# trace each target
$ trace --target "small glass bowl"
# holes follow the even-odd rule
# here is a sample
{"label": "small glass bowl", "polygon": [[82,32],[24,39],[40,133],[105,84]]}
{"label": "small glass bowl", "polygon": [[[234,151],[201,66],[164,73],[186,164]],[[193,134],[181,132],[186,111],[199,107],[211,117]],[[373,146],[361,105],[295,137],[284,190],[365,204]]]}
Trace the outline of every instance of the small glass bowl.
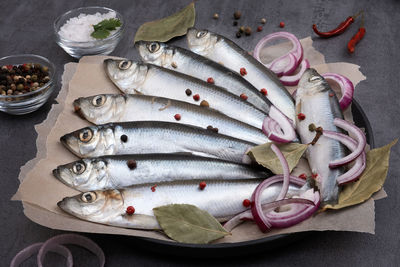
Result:
{"label": "small glass bowl", "polygon": [[[125,25],[122,15],[116,11],[109,8],[103,7],[83,7],[68,11],[56,19],[54,23],[54,29],[56,37],[56,43],[66,51],[70,55],[76,58],[80,58],[85,55],[93,55],[102,54],[107,55],[111,53],[115,48],[121,39],[124,31]],[[104,39],[85,42],[81,42],[71,41],[60,36],[59,33],[60,28],[71,18],[76,17],[83,13],[84,14],[93,14],[97,13],[104,14],[111,12],[116,12],[116,17],[120,20],[122,25],[111,35]]]}
{"label": "small glass bowl", "polygon": [[52,93],[54,89],[54,84],[55,66],[47,59],[41,56],[30,54],[23,54],[21,55],[13,55],[1,58],[0,59],[0,67],[6,65],[21,65],[25,63],[29,63],[38,64],[45,66],[49,68],[49,75],[50,80],[41,87],[34,91],[19,95],[0,95],[0,111],[15,115],[20,115],[30,113],[40,108],[48,99]]}

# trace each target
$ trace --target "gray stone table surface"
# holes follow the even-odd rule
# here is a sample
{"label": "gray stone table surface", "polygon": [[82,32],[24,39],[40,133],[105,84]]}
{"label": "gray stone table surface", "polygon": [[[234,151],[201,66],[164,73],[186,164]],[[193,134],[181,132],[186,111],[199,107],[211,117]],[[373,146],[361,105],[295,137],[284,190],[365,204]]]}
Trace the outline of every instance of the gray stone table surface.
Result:
{"label": "gray stone table surface", "polygon": [[[368,79],[357,86],[355,98],[361,104],[371,123],[377,147],[384,145],[400,135],[400,103],[399,49],[400,2],[396,0],[388,1],[365,0],[355,1],[328,1],[324,0],[302,1],[249,1],[227,1],[205,0],[196,2],[196,26],[210,29],[234,39],[245,49],[252,50],[262,35],[280,30],[278,25],[282,20],[286,25],[284,30],[294,33],[299,39],[312,35],[315,47],[325,55],[327,63],[343,61],[358,64]],[[32,53],[48,57],[57,67],[57,89],[49,102],[38,111],[24,116],[12,116],[0,112],[0,266],[7,266],[18,251],[30,244],[43,241],[62,232],[43,227],[32,222],[24,216],[21,203],[9,201],[19,186],[18,177],[20,167],[36,155],[35,142],[37,135],[33,127],[45,119],[61,86],[60,82],[64,64],[76,60],[67,55],[55,42],[52,24],[56,17],[71,9],[83,6],[105,6],[118,10],[126,20],[126,34],[112,55],[137,58],[137,54],[133,46],[134,33],[142,23],[169,15],[188,4],[189,0],[172,1],[152,0],[89,1],[13,0],[0,0],[0,57],[13,54]],[[400,150],[398,145],[392,150],[391,165],[385,187],[389,197],[376,203],[376,235],[341,232],[325,232],[311,234],[300,240],[272,251],[266,250],[255,255],[218,259],[207,259],[207,255],[199,251],[199,260],[158,253],[144,247],[142,242],[134,238],[97,235],[88,235],[104,249],[108,266],[149,266],[210,265],[229,266],[233,265],[272,266],[306,265],[311,266],[400,266],[400,209],[398,192],[400,188],[399,176]],[[349,55],[346,50],[346,43],[357,30],[359,21],[340,36],[327,40],[320,39],[312,33],[311,26],[314,22],[324,29],[333,28],[347,17],[363,9],[365,13],[366,36],[356,48],[355,55]],[[254,31],[262,17],[268,18],[262,33],[254,33],[249,37],[235,39],[232,15],[236,9],[242,12],[241,25],[251,25]],[[96,261],[88,252],[71,247],[77,266],[96,266]],[[49,256],[47,260],[48,266],[59,266],[65,262],[56,256]],[[185,46],[184,38],[179,38],[172,43]],[[23,266],[34,266],[34,258],[26,262]],[[220,13],[220,20],[212,20],[213,13]]]}

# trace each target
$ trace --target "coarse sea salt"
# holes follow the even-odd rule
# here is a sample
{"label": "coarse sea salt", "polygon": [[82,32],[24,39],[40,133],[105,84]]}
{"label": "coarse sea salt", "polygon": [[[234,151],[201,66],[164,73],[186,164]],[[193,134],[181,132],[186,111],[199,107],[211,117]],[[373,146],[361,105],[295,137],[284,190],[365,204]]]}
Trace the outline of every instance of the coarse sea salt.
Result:
{"label": "coarse sea salt", "polygon": [[[85,14],[83,13],[76,17],[68,19],[65,23],[60,29],[58,33],[62,38],[68,40],[68,41],[81,42],[95,41],[96,39],[91,36],[94,30],[93,26],[106,19],[116,18],[116,12],[110,11],[112,12],[102,14],[98,12],[94,14]],[[115,30],[110,32],[110,36],[119,29],[118,28]]]}

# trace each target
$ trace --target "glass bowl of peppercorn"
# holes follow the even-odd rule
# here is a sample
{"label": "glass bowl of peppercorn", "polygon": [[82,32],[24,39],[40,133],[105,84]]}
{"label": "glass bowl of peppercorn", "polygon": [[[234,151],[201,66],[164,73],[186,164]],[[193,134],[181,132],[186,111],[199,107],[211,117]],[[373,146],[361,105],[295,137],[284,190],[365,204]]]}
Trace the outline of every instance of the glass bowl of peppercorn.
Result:
{"label": "glass bowl of peppercorn", "polygon": [[0,111],[16,115],[26,114],[34,111],[41,107],[48,99],[54,90],[54,81],[55,67],[49,60],[41,56],[30,54],[24,54],[22,55],[14,55],[0,58]]}

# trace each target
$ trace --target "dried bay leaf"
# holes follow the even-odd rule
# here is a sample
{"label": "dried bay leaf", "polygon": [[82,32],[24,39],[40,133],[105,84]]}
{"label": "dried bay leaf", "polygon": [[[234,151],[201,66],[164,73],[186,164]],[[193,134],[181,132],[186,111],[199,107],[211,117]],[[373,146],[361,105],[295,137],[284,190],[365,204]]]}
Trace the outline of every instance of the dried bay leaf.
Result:
{"label": "dried bay leaf", "polygon": [[[265,143],[267,144],[260,145],[252,148],[247,154],[254,160],[261,165],[267,168],[276,174],[282,174],[283,170],[280,162],[278,158],[272,150],[271,147],[272,143]],[[290,171],[292,171],[295,166],[297,166],[299,160],[304,153],[308,146],[309,145],[297,143],[288,143],[286,144],[276,144],[283,154],[288,162]]]}
{"label": "dried bay leaf", "polygon": [[153,209],[155,217],[163,230],[173,240],[184,243],[206,244],[230,234],[221,225],[214,217],[207,212],[200,209],[193,205],[183,204],[172,204],[159,207]]}
{"label": "dried bay leaf", "polygon": [[187,33],[187,29],[194,26],[195,18],[195,11],[194,2],[193,2],[173,15],[155,21],[147,22],[141,25],[135,34],[134,43],[141,40],[146,41],[154,41],[165,42],[173,38],[173,37],[185,35]]}
{"label": "dried bay leaf", "polygon": [[373,194],[381,189],[385,181],[389,166],[390,149],[397,143],[398,139],[396,139],[384,147],[371,150],[367,152],[366,168],[358,181],[344,186],[339,196],[339,201],[337,205],[328,205],[324,206],[323,210],[330,209],[339,209],[361,203],[369,199]]}

